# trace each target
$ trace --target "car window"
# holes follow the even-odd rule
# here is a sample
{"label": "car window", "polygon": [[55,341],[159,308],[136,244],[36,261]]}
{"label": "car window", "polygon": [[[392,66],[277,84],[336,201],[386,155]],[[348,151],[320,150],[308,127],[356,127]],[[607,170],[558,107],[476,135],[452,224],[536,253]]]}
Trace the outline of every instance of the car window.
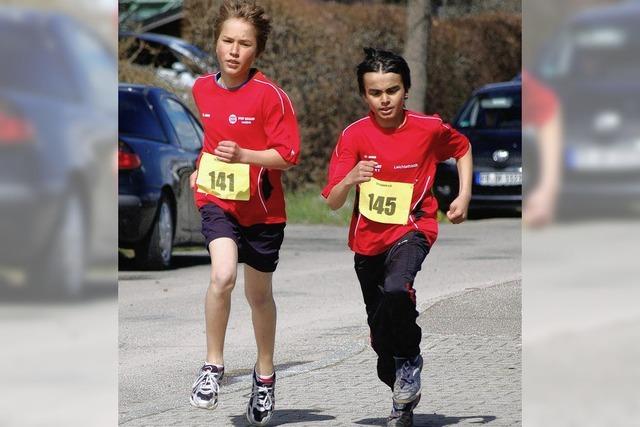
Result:
{"label": "car window", "polygon": [[108,50],[105,45],[81,26],[77,25],[70,26],[65,25],[61,27],[66,34],[69,47],[74,55],[74,59],[88,85],[86,94],[93,103],[106,110],[115,111],[117,107],[117,99],[113,90],[117,83],[117,65],[115,53]]}
{"label": "car window", "polygon": [[478,95],[468,104],[461,115],[457,125],[460,128],[491,129],[517,129],[521,127],[521,93],[496,92],[496,93]]}
{"label": "car window", "polygon": [[194,114],[189,114],[189,118],[190,118],[194,127],[195,128],[198,135],[199,140],[201,143],[201,147],[204,141],[204,135],[203,130],[201,125],[193,115]]}
{"label": "car window", "polygon": [[189,114],[181,104],[170,98],[165,97],[161,101],[172,125],[178,137],[180,145],[186,150],[193,151],[200,150],[201,146],[201,139],[192,122],[189,116]]}
{"label": "car window", "polygon": [[119,111],[119,134],[133,136],[160,141],[166,141],[166,137],[156,116],[140,92],[131,92],[124,90],[120,90],[118,107]]}
{"label": "car window", "polygon": [[17,20],[13,21],[2,18],[0,22],[0,55],[3,59],[0,69],[0,88],[7,87],[12,89],[69,101],[78,100],[78,92],[73,80],[69,79],[70,65],[65,59],[65,52],[59,38],[44,23],[37,20]]}

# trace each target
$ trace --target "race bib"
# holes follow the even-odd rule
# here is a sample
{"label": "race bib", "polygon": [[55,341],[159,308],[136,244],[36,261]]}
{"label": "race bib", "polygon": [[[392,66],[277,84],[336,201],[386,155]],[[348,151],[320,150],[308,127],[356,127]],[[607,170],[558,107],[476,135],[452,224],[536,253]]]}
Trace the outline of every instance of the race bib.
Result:
{"label": "race bib", "polygon": [[196,184],[198,192],[211,194],[221,199],[245,201],[249,200],[250,196],[250,168],[248,164],[232,163],[226,163],[219,160],[213,155],[208,153],[203,153],[199,165]]}
{"label": "race bib", "polygon": [[382,223],[391,224],[399,224],[403,225],[407,223],[410,210],[410,206],[413,192],[413,184],[396,182],[383,181],[372,178],[370,181],[360,184],[359,209],[360,213],[370,220]]}

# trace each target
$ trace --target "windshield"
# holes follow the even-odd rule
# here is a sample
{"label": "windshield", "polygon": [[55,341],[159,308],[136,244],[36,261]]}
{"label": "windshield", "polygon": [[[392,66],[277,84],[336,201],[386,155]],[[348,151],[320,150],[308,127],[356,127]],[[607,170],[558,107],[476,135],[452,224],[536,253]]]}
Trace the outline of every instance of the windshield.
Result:
{"label": "windshield", "polygon": [[519,129],[521,126],[521,92],[510,93],[502,92],[503,93],[482,94],[475,97],[469,102],[460,116],[457,126],[459,128],[492,129]]}
{"label": "windshield", "polygon": [[561,36],[551,48],[546,51],[541,63],[540,74],[545,78],[569,77],[579,79],[597,79],[601,81],[637,81],[637,77],[640,72],[640,34],[633,28],[621,25],[604,25],[575,28]]}

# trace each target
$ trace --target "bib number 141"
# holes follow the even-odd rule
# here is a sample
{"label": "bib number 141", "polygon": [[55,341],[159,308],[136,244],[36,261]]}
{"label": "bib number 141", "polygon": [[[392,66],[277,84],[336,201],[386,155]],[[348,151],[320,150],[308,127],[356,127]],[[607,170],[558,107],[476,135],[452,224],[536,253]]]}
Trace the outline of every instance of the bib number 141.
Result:
{"label": "bib number 141", "polygon": [[235,177],[234,173],[230,173],[222,172],[210,171],[209,175],[211,179],[211,188],[215,190],[226,191],[228,186],[228,192],[234,192],[235,182]]}
{"label": "bib number 141", "polygon": [[199,192],[211,194],[221,199],[245,201],[249,200],[250,196],[250,168],[248,164],[232,163],[226,163],[219,160],[214,156],[207,152],[203,153],[200,161],[196,183]]}

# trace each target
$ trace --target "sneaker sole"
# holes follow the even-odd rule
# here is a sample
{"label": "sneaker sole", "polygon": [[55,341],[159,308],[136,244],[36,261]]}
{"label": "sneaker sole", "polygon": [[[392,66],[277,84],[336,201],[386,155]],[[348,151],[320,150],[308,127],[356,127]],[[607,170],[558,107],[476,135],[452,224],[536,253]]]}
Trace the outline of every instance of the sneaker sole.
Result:
{"label": "sneaker sole", "polygon": [[256,421],[251,419],[250,413],[250,409],[249,406],[245,412],[245,416],[249,424],[253,426],[266,426],[272,418],[273,412],[270,413],[263,421],[259,422]]}
{"label": "sneaker sole", "polygon": [[403,404],[411,403],[415,400],[420,398],[422,390],[422,387],[417,391],[418,392],[409,398],[399,399],[394,396],[393,399],[396,403]]}
{"label": "sneaker sole", "polygon": [[200,409],[213,410],[217,408],[218,402],[212,403],[214,404],[208,403],[198,403],[194,401],[193,397],[190,397],[190,403],[192,406]]}

